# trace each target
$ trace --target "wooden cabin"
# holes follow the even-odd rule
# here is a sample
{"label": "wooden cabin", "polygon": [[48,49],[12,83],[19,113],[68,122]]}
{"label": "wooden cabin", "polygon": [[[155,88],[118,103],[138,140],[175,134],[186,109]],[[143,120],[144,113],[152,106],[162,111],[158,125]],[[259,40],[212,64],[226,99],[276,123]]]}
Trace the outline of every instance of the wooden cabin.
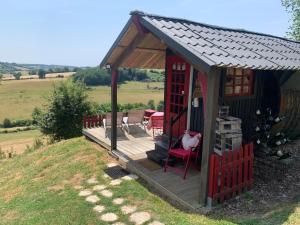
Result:
{"label": "wooden cabin", "polygon": [[292,124],[297,131],[295,135],[300,134],[299,118],[300,88],[300,43],[280,37],[237,29],[233,29],[209,25],[183,19],[148,14],[138,11],[133,11],[129,20],[102,61],[100,66],[111,70],[112,81],[111,90],[112,114],[112,131],[109,145],[112,151],[117,150],[117,129],[116,125],[117,111],[117,90],[118,68],[165,69],[164,110],[164,127],[162,140],[155,143],[155,149],[147,154],[154,160],[165,155],[167,150],[167,142],[171,133],[173,137],[179,136],[186,130],[200,131],[203,135],[201,170],[198,182],[197,199],[203,206],[207,200],[209,173],[209,159],[214,149],[215,125],[219,107],[225,105],[230,106],[230,115],[242,119],[243,142],[250,142],[252,138],[254,116],[257,109],[271,108],[276,113],[284,112],[293,114],[293,119],[298,121]]}

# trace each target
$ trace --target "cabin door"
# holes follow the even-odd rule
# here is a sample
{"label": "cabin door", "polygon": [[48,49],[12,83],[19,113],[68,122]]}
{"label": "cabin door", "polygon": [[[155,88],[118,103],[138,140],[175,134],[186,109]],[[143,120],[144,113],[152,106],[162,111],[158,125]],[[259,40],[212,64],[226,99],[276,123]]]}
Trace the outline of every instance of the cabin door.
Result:
{"label": "cabin door", "polygon": [[[178,56],[167,56],[167,68],[166,75],[167,73],[166,107],[166,114],[165,121],[166,119],[166,124],[164,132],[165,133],[169,134],[171,124],[171,120],[176,118],[180,113],[181,115],[177,122],[172,126],[172,135],[177,137],[184,133],[184,130],[186,130],[187,124],[187,113],[188,100],[190,68],[190,65]],[[186,112],[182,113],[184,109]]]}

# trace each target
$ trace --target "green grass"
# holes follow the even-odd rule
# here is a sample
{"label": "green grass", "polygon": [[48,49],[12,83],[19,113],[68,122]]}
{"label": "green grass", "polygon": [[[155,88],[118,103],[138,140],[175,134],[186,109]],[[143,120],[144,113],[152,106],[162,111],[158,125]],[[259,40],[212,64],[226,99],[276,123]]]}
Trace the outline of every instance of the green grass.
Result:
{"label": "green grass", "polygon": [[41,136],[41,132],[38,130],[28,130],[30,131],[26,131],[16,132],[10,133],[0,134],[0,142],[6,141],[17,140],[30,138],[34,138],[33,139],[38,137]]}
{"label": "green grass", "polygon": [[[50,92],[54,83],[60,81],[57,79],[46,79],[44,80],[31,80],[9,81],[2,81],[0,84],[0,100],[1,104],[0,111],[0,122],[2,122],[4,118],[15,119],[30,119],[33,108],[43,106],[46,102],[45,98]],[[129,82],[126,84],[121,85],[118,91],[118,103],[135,103],[139,102],[146,103],[151,99],[154,99],[156,103],[163,98],[163,90],[151,90],[147,89],[147,83],[135,82]],[[110,91],[110,87],[106,86],[98,86],[96,87],[91,87],[88,92],[90,100],[99,103],[111,102]],[[162,87],[164,83],[150,83],[150,86]]]}
{"label": "green grass", "polygon": [[[92,176],[96,176],[100,183],[107,184],[108,181],[102,177],[104,169],[108,159],[107,153],[81,138],[77,138],[70,140],[61,142],[46,148],[38,150],[34,152],[28,152],[9,160],[0,161],[0,224],[14,225],[26,224],[30,225],[41,224],[51,224],[55,225],[66,224],[105,224],[100,221],[92,210],[92,205],[85,202],[83,198],[78,196],[78,191],[72,187],[79,184],[89,187],[84,181]],[[114,197],[121,197],[125,199],[126,203],[137,205],[140,210],[144,210],[150,212],[153,218],[167,224],[189,225],[204,224],[210,225],[217,224],[221,225],[234,224],[281,224],[285,222],[287,224],[299,224],[300,220],[299,211],[300,205],[290,205],[281,209],[260,217],[257,217],[249,212],[249,216],[241,218],[235,215],[226,216],[218,215],[202,216],[204,215],[185,213],[175,208],[170,205],[157,196],[149,192],[148,189],[136,181],[126,181],[117,187],[113,187]],[[128,217],[121,214],[119,207],[111,204],[111,200],[101,197],[101,204],[106,206],[106,211],[114,212],[119,215],[119,220],[129,225]]]}

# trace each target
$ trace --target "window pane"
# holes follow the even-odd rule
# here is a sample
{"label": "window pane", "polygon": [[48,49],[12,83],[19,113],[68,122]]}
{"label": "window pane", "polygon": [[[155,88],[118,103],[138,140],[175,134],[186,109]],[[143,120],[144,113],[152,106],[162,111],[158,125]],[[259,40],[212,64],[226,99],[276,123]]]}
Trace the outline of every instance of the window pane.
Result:
{"label": "window pane", "polygon": [[236,69],[235,71],[235,75],[241,76],[243,71],[242,69]]}
{"label": "window pane", "polygon": [[235,85],[241,85],[242,83],[242,77],[235,77]]}
{"label": "window pane", "polygon": [[244,76],[243,79],[243,84],[249,84],[250,78],[249,76]]}
{"label": "window pane", "polygon": [[249,87],[248,86],[244,86],[243,89],[243,93],[245,94],[249,93]]}
{"label": "window pane", "polygon": [[235,86],[234,91],[235,94],[240,94],[241,92],[241,86]]}
{"label": "window pane", "polygon": [[226,85],[228,86],[231,85],[229,86],[233,85],[233,77],[229,76],[227,76],[226,81]]}
{"label": "window pane", "polygon": [[233,87],[226,87],[225,89],[225,93],[226,95],[230,95],[233,94]]}
{"label": "window pane", "polygon": [[234,75],[234,69],[232,68],[227,68],[227,75]]}

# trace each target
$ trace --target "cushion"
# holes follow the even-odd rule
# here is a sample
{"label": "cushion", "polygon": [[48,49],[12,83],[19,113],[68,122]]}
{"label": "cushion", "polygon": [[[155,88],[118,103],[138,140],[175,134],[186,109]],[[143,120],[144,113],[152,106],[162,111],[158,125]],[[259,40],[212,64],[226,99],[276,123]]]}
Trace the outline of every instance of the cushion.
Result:
{"label": "cushion", "polygon": [[201,134],[198,134],[193,137],[187,132],[185,132],[184,136],[182,138],[182,145],[185,150],[191,150],[193,148],[197,147],[197,146],[199,143],[201,136]]}

